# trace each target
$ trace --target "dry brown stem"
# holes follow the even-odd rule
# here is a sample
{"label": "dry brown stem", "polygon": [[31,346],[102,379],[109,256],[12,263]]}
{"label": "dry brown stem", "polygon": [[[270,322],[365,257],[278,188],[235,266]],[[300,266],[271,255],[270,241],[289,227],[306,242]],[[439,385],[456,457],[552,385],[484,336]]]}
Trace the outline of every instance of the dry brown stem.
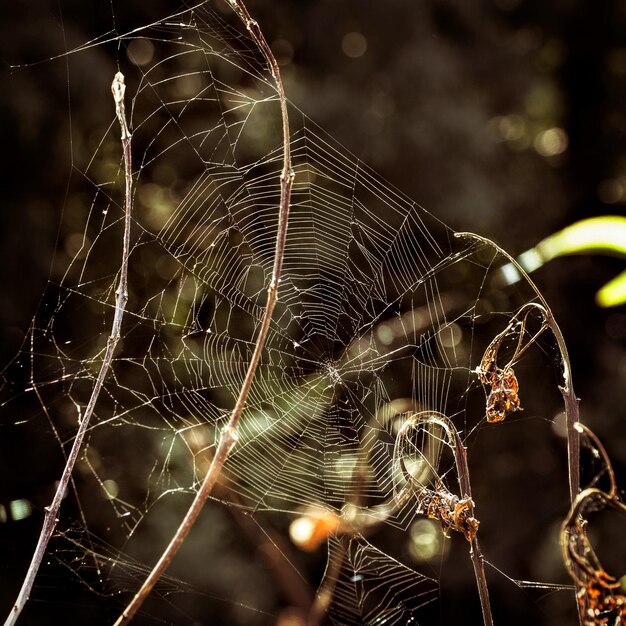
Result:
{"label": "dry brown stem", "polygon": [[126,624],[132,619],[171,562],[193,526],[215,486],[231,450],[237,440],[237,430],[257,368],[268,333],[273,312],[276,303],[283,261],[288,222],[290,198],[294,175],[291,165],[289,125],[285,93],[277,62],[258,25],[251,17],[242,0],[229,0],[232,8],[244,23],[249,33],[267,62],[278,93],[282,120],[283,140],[283,166],[281,174],[281,192],[277,234],[272,275],[269,287],[266,306],[249,366],[229,421],[222,431],[218,446],[208,471],[193,501],[184,518],[159,560],[129,604],[116,621],[115,626]]}
{"label": "dry brown stem", "polygon": [[[455,426],[447,416],[436,411],[424,411],[409,416],[400,431],[396,443],[396,451],[402,446],[402,441],[410,436],[410,432],[425,426],[434,426],[445,434],[445,443],[452,449],[460,492],[460,496],[455,496],[437,484],[435,490],[425,488],[418,480],[413,485],[411,475],[403,469],[408,486],[414,491],[420,501],[420,507],[429,517],[438,519],[442,524],[444,531],[454,530],[462,533],[470,544],[470,553],[481,604],[484,626],[493,626],[493,621],[483,558],[478,539],[478,521],[475,517],[466,451]],[[401,455],[397,455],[399,461],[403,461]]]}
{"label": "dry brown stem", "polygon": [[116,293],[114,318],[101,365],[93,387],[92,392],[83,416],[79,416],[79,426],[70,452],[68,456],[52,502],[45,510],[44,523],[30,564],[17,599],[5,622],[5,626],[13,626],[16,622],[29,598],[36,577],[42,562],[50,539],[57,525],[60,506],[67,492],[67,488],[86,433],[88,429],[105,379],[109,371],[115,350],[120,338],[121,325],[128,298],[128,262],[130,254],[130,234],[132,203],[132,173],[131,138],[126,119],[124,99],[125,89],[124,77],[119,71],[113,80],[112,89],[118,119],[120,126],[123,151],[125,184],[123,248],[118,287]]}
{"label": "dry brown stem", "polygon": [[547,303],[540,292],[527,273],[513,257],[491,240],[473,233],[461,232],[454,235],[459,238],[472,239],[480,243],[491,247],[508,260],[528,283],[535,293],[544,310],[545,324],[552,332],[561,356],[562,375],[563,383],[559,388],[563,398],[566,420],[568,451],[568,471],[570,491],[570,501],[574,501],[580,489],[580,433],[575,426],[579,421],[579,401],[575,393],[572,381],[571,365],[567,348],[563,335]]}
{"label": "dry brown stem", "polygon": [[607,493],[595,487],[584,489],[575,499],[561,528],[561,547],[564,564],[575,584],[580,623],[584,626],[616,625],[626,623],[626,596],[619,581],[604,569],[587,535],[588,522],[584,514],[607,508],[612,508],[626,514],[626,506],[619,498],[615,477],[608,455],[595,434],[582,424],[577,424],[575,428],[586,435],[604,463],[608,475],[610,486]]}

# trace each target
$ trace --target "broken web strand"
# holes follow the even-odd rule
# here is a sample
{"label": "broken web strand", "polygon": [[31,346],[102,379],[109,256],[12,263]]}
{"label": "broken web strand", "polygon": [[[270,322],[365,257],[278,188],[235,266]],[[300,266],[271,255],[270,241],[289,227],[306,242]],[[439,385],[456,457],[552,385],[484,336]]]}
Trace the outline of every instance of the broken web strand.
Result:
{"label": "broken web strand", "polygon": [[5,626],[13,626],[17,621],[30,595],[36,577],[44,557],[47,546],[58,522],[59,511],[86,433],[90,424],[103,384],[111,365],[116,347],[120,339],[122,322],[128,298],[128,262],[130,254],[130,236],[132,201],[132,168],[131,135],[127,126],[124,100],[125,86],[123,73],[117,72],[111,87],[115,104],[117,117],[120,125],[123,150],[124,172],[125,181],[123,246],[119,282],[116,292],[115,309],[111,332],[107,341],[104,357],[83,417],[79,416],[79,427],[52,502],[45,510],[44,523],[31,561],[17,599],[5,622]]}
{"label": "broken web strand", "polygon": [[492,241],[488,239],[472,233],[460,232],[454,235],[459,238],[471,239],[491,247],[497,252],[507,258],[532,288],[543,307],[546,326],[550,328],[556,341],[561,358],[563,385],[559,389],[563,397],[566,420],[568,451],[568,471],[570,491],[570,500],[573,502],[580,490],[580,433],[576,426],[579,421],[579,400],[576,396],[572,382],[571,365],[567,348],[563,335],[547,303],[534,283],[516,260],[503,249]]}
{"label": "broken web strand", "polygon": [[283,261],[287,231],[291,190],[295,176],[291,164],[289,123],[286,98],[278,64],[256,21],[252,19],[244,3],[240,0],[229,0],[230,5],[246,27],[267,63],[278,93],[281,113],[283,138],[283,166],[280,179],[281,185],[278,225],[271,281],[267,291],[267,301],[253,352],[244,381],[229,421],[222,431],[218,446],[206,475],[189,509],[166,549],[144,583],[126,608],[115,622],[115,626],[129,623],[141,606],[176,554],[200,514],[218,479],[231,450],[237,441],[237,428],[243,412],[270,327],[273,311],[276,303]]}

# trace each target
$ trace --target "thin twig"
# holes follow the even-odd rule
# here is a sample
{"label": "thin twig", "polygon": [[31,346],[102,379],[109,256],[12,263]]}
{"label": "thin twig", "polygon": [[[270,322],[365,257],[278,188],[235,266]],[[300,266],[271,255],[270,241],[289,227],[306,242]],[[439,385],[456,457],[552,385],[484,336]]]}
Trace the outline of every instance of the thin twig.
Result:
{"label": "thin twig", "polygon": [[337,538],[339,547],[334,550],[332,542],[329,542],[329,555],[327,567],[323,583],[317,593],[307,616],[306,626],[318,626],[328,613],[339,578],[347,553],[347,548],[345,544],[349,539],[343,535]]}
{"label": "thin twig", "polygon": [[129,604],[116,621],[115,626],[126,624],[132,619],[175,556],[196,521],[215,485],[231,450],[237,441],[237,430],[256,371],[267,336],[277,298],[285,248],[291,191],[294,175],[291,164],[289,123],[286,98],[278,64],[257,23],[253,20],[244,4],[241,0],[229,0],[231,6],[243,22],[267,62],[278,93],[282,120],[283,142],[283,166],[281,174],[281,191],[276,242],[272,275],[269,287],[266,306],[249,366],[235,405],[227,425],[223,428],[217,449],[203,482],[184,518],[161,557]]}
{"label": "thin twig", "polygon": [[312,603],[313,593],[307,582],[298,574],[297,556],[293,550],[293,546],[274,530],[262,527],[256,520],[241,509],[241,502],[237,493],[222,485],[218,485],[219,495],[228,496],[229,500],[234,506],[225,507],[252,544],[258,551],[267,568],[272,574],[281,591],[292,606],[304,613]]}
{"label": "thin twig", "polygon": [[565,340],[548,304],[537,287],[517,261],[503,249],[491,240],[472,233],[462,232],[454,234],[459,238],[473,239],[491,247],[508,259],[511,263],[532,288],[545,309],[545,323],[551,330],[554,336],[561,356],[563,384],[559,389],[563,397],[566,420],[568,455],[568,469],[570,493],[570,499],[572,503],[580,490],[580,433],[576,426],[579,421],[579,401],[574,391],[571,373],[571,365]]}
{"label": "thin twig", "polygon": [[[430,517],[441,521],[443,531],[455,530],[463,534],[470,545],[470,556],[474,570],[483,617],[483,626],[494,626],[483,558],[477,536],[479,522],[474,516],[474,504],[465,448],[457,430],[451,419],[438,411],[424,411],[408,415],[398,434],[394,451],[394,459],[398,460],[407,483],[405,487],[413,491],[420,501],[420,509]],[[417,429],[420,424],[431,426],[436,425],[444,431],[446,436],[446,443],[454,453],[454,460],[461,497],[453,496],[442,484],[433,491],[427,488],[410,474],[406,468],[401,450],[403,439],[409,437],[408,431]]]}
{"label": "thin twig", "polygon": [[[469,515],[474,517],[474,504],[472,498],[470,477],[466,451],[456,428],[450,419],[442,414],[436,414],[437,419],[448,433],[448,437],[453,446],[457,476],[462,499],[468,499],[470,504]],[[483,558],[478,539],[477,532],[471,533],[470,553],[481,604],[484,626],[493,626],[493,621]]]}
{"label": "thin twig", "polygon": [[[493,620],[492,616],[487,583],[484,567],[484,561],[479,542],[477,533],[473,533],[471,537],[470,558],[471,558],[479,594],[483,618],[484,626],[493,626]],[[469,514],[473,517],[473,504],[466,450],[458,434],[458,431],[452,426],[455,443],[454,448],[455,461],[462,498],[468,498],[471,505]]]}
{"label": "thin twig", "polygon": [[128,262],[130,254],[130,236],[132,201],[132,178],[131,137],[126,120],[124,100],[125,87],[123,75],[119,72],[115,75],[112,85],[112,90],[116,108],[116,112],[120,125],[123,150],[125,185],[125,194],[124,207],[125,213],[122,256],[119,281],[116,292],[115,311],[110,335],[108,339],[102,363],[83,417],[79,421],[79,427],[56,490],[52,503],[45,508],[44,523],[30,564],[17,599],[4,625],[11,626],[16,623],[31,593],[34,582],[43,559],[50,539],[57,525],[60,506],[66,494],[70,479],[104,382],[110,368],[115,350],[120,338],[121,325],[128,297]]}

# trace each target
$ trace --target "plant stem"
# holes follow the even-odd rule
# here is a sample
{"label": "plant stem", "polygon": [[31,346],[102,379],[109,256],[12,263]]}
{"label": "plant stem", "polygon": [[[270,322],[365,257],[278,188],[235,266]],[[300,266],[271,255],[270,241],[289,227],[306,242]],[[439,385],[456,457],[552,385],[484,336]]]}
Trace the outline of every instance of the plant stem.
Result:
{"label": "plant stem", "polygon": [[[489,589],[487,586],[487,577],[485,574],[485,566],[482,553],[478,541],[478,534],[474,534],[472,538],[470,550],[470,556],[474,570],[474,576],[480,599],[480,606],[482,610],[484,626],[493,626],[493,618],[491,614],[491,604],[489,601]],[[467,464],[467,453],[458,433],[455,428],[454,433],[455,444],[454,449],[454,454],[461,492],[461,497],[468,498],[472,501],[472,489],[470,485],[469,474],[469,468]],[[472,503],[471,515],[474,516]]]}
{"label": "plant stem", "polygon": [[332,542],[329,542],[329,557],[324,582],[316,594],[315,599],[311,606],[307,617],[306,626],[319,626],[329,610],[335,590],[347,552],[347,547],[345,543],[350,538],[342,537],[337,538],[339,547],[334,550]]}
{"label": "plant stem", "polygon": [[79,426],[55,493],[52,503],[45,508],[44,523],[31,561],[17,599],[3,626],[14,626],[30,596],[35,579],[42,562],[50,539],[57,525],[60,506],[67,492],[68,484],[103,385],[111,365],[115,349],[119,341],[122,321],[128,297],[128,262],[130,254],[130,236],[132,201],[132,178],[131,137],[126,120],[124,100],[125,85],[123,75],[119,72],[115,75],[112,85],[112,90],[116,108],[116,112],[120,125],[123,150],[125,185],[125,194],[124,207],[125,213],[122,256],[119,281],[116,292],[115,311],[110,335],[108,339],[102,363],[83,417],[79,421]]}
{"label": "plant stem", "polygon": [[454,235],[459,238],[474,239],[493,248],[507,259],[525,279],[532,288],[545,309],[546,324],[551,330],[554,336],[561,356],[563,384],[559,389],[563,397],[566,420],[568,455],[568,471],[571,503],[573,502],[580,490],[580,433],[576,426],[579,421],[579,401],[574,391],[571,373],[571,365],[567,348],[563,335],[553,315],[549,306],[537,287],[517,261],[503,249],[491,240],[472,233],[461,232]]}
{"label": "plant stem", "polygon": [[[471,538],[470,556],[477,585],[483,618],[484,626],[493,626],[493,620],[483,558],[478,539],[477,532]],[[448,435],[454,442],[454,453],[459,485],[462,498],[468,498],[471,504],[470,514],[473,518],[473,504],[469,471],[466,450],[454,425],[447,417],[440,415],[439,419],[445,418],[445,422]]]}
{"label": "plant stem", "polygon": [[[432,410],[428,410],[410,415],[403,425],[397,437],[401,437],[409,428],[416,429],[419,423],[431,425],[436,425],[444,431],[447,439],[446,443],[453,451],[458,483],[460,492],[460,500],[467,503],[468,518],[474,521],[473,525],[465,527],[458,525],[451,525],[447,519],[444,526],[462,533],[470,544],[470,553],[480,600],[484,626],[493,626],[493,621],[483,558],[477,536],[478,522],[474,517],[474,503],[472,498],[470,478],[466,450],[454,424],[445,414]],[[397,447],[394,453],[394,458],[397,458]]]}
{"label": "plant stem", "polygon": [[281,190],[277,234],[272,275],[269,287],[266,306],[249,366],[235,405],[227,425],[223,428],[217,449],[206,475],[193,501],[184,518],[159,560],[129,604],[116,621],[114,626],[119,626],[129,623],[175,556],[193,526],[213,489],[231,450],[238,438],[237,429],[257,368],[268,333],[273,311],[276,304],[285,248],[291,192],[294,177],[291,162],[289,125],[286,98],[278,64],[257,23],[251,17],[247,9],[241,0],[229,0],[231,6],[243,22],[267,62],[278,93],[282,120],[283,142],[283,166],[281,174]]}

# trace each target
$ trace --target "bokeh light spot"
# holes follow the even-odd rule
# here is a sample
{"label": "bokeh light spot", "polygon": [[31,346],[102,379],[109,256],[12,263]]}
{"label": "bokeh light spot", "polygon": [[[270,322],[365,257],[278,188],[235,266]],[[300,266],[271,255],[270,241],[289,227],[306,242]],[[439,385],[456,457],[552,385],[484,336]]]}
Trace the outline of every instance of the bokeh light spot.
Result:
{"label": "bokeh light spot", "polygon": [[112,500],[116,498],[119,494],[119,488],[117,483],[113,480],[104,480],[103,483],[103,487],[105,491],[107,498]]}
{"label": "bokeh light spot", "polygon": [[32,508],[31,504],[28,500],[24,499],[18,499],[10,502],[9,506],[11,517],[14,521],[19,521],[28,518],[32,512]]}
{"label": "bokeh light spot", "polygon": [[563,153],[567,149],[569,141],[567,134],[563,129],[555,127],[542,131],[535,136],[534,147],[539,154],[545,157],[555,156]]}
{"label": "bokeh light spot", "polygon": [[597,191],[598,198],[605,204],[614,204],[620,202],[624,196],[624,187],[621,181],[613,178],[603,180],[598,186]]}
{"label": "bokeh light spot", "polygon": [[294,52],[293,44],[285,39],[277,39],[271,43],[271,48],[273,53],[279,66],[284,66],[289,64],[293,60]]}
{"label": "bokeh light spot", "polygon": [[351,58],[358,58],[364,55],[367,49],[367,41],[364,35],[358,32],[349,32],[343,37],[341,46],[345,55]]}
{"label": "bokeh light spot", "polygon": [[410,537],[409,550],[413,558],[417,561],[429,561],[440,555],[445,546],[444,542],[445,538],[442,532],[440,525],[434,521],[429,519],[419,519],[410,527]]}
{"label": "bokeh light spot", "polygon": [[127,55],[130,62],[139,67],[145,66],[152,60],[154,53],[154,44],[147,39],[140,39],[132,40],[127,49]]}

